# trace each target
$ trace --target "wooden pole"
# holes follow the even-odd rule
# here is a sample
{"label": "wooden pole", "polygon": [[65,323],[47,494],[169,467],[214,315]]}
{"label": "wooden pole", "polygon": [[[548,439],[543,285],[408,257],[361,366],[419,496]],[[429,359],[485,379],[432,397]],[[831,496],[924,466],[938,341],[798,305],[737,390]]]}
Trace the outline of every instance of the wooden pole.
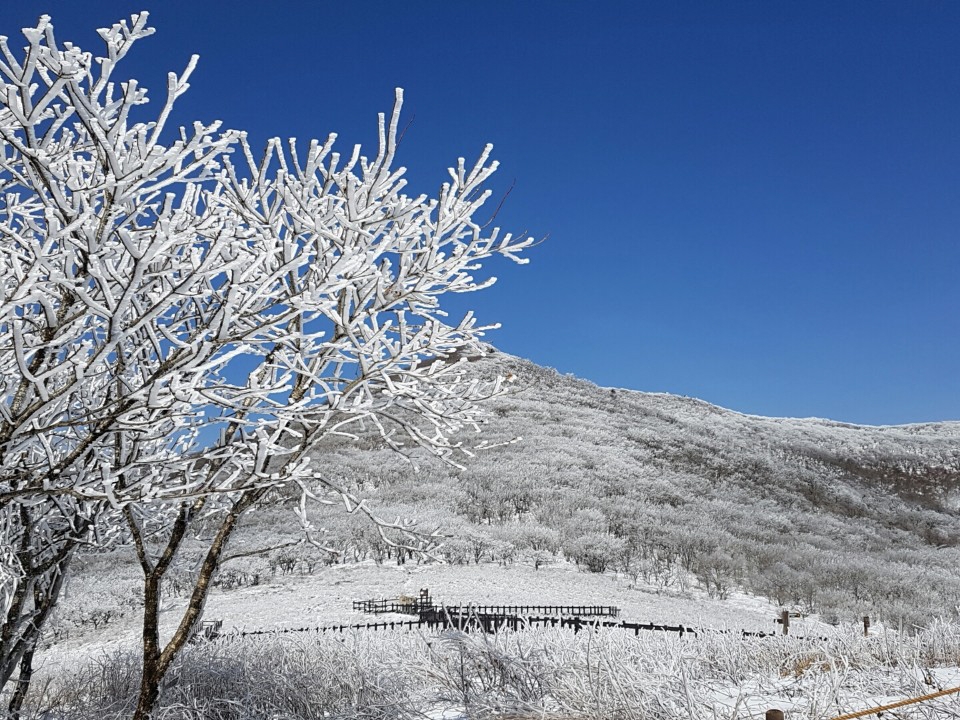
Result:
{"label": "wooden pole", "polygon": [[784,714],[782,710],[776,709],[770,709],[766,711],[765,720],[784,720]]}
{"label": "wooden pole", "polygon": [[870,616],[864,616],[863,619],[864,635],[867,636],[869,635],[870,621]]}
{"label": "wooden pole", "polygon": [[790,615],[788,609],[781,612],[782,635],[788,635],[789,631],[790,619],[789,621]]}

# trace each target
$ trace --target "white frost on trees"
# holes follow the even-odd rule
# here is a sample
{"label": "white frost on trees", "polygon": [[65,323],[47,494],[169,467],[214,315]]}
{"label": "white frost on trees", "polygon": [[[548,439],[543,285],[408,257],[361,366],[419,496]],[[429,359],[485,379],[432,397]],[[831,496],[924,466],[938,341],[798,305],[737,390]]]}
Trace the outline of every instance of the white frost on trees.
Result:
{"label": "white frost on trees", "polygon": [[[153,32],[142,12],[99,33],[107,50],[100,58],[57,40],[48,17],[23,32],[28,44],[18,56],[0,36],[0,509],[16,532],[17,564],[36,569],[5,584],[14,600],[2,633],[0,664],[10,668],[23,657],[20,678],[27,678],[36,636],[6,639],[23,614],[37,624],[46,616],[24,601],[28,580],[48,588],[46,607],[55,602],[69,557],[88,531],[115,531],[132,540],[144,574],[143,677],[135,718],[147,718],[157,701],[160,682],[200,618],[210,583],[239,518],[281,485],[300,487],[303,525],[308,526],[305,500],[338,497],[350,512],[372,513],[329,475],[315,456],[323,438],[373,432],[397,451],[420,446],[454,463],[458,450],[470,455],[461,431],[481,429],[481,401],[502,392],[503,379],[483,381],[468,377],[462,357],[478,353],[485,330],[471,315],[450,323],[439,302],[442,295],[483,290],[495,279],[481,274],[484,261],[499,254],[517,262],[533,240],[502,234],[474,218],[491,193],[483,186],[497,167],[488,145],[471,166],[460,158],[435,197],[405,194],[404,168],[395,166],[402,92],[398,89],[391,117],[380,116],[378,152],[371,159],[357,146],[344,157],[334,150],[335,135],[303,145],[273,139],[256,155],[245,134],[200,121],[177,132],[166,125],[197,63],[194,56],[183,73],[168,75],[166,98],[155,117],[143,117],[147,94],[134,80],[113,81],[114,70],[135,43]],[[158,626],[161,586],[193,522],[213,516],[217,524],[180,623],[171,640],[161,648]],[[422,548],[424,540],[403,524],[376,520],[381,531],[391,528]],[[63,528],[53,536],[45,528],[53,517]],[[20,654],[2,649],[13,643],[28,649]]]}
{"label": "white frost on trees", "polygon": [[485,230],[474,216],[491,193],[482,186],[497,167],[487,146],[473,166],[460,159],[436,197],[405,195],[404,168],[394,167],[401,90],[389,121],[380,115],[378,154],[370,159],[356,146],[346,157],[333,150],[335,136],[300,147],[274,138],[257,157],[242,132],[222,131],[218,121],[172,132],[165,125],[175,102],[187,89],[196,56],[181,75],[169,74],[166,100],[154,119],[139,119],[148,94],[133,81],[113,82],[114,69],[136,41],[152,33],[142,13],[100,32],[108,51],[99,59],[67,43],[58,46],[48,17],[24,32],[29,44],[20,58],[0,39],[0,499],[58,493],[113,503],[177,498],[313,477],[308,452],[322,437],[367,425],[397,448],[414,443],[446,456],[460,446],[453,436],[481,420],[477,402],[500,391],[500,384],[469,381],[449,356],[477,344],[485,329],[470,316],[450,324],[438,303],[443,293],[481,290],[495,280],[477,276],[482,261],[496,254],[515,259],[533,241]]}

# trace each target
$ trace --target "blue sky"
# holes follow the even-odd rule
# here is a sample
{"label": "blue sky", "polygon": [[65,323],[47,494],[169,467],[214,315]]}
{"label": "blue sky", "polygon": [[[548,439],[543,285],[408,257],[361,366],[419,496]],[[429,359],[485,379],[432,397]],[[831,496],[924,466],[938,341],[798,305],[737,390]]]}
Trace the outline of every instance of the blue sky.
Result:
{"label": "blue sky", "polygon": [[13,36],[43,13],[51,14],[59,39],[100,50],[94,29],[146,8],[158,34],[140,44],[125,68],[161,99],[167,70],[180,71],[194,51],[202,58],[181,107],[180,121],[220,119],[260,140],[270,136],[323,137],[336,130],[344,147],[375,143],[376,113],[390,109],[394,87],[405,87],[407,129],[400,155],[416,191],[434,189],[458,156],[474,157],[490,141],[501,164],[494,190],[513,188],[496,221],[506,229],[550,238],[531,253],[531,265],[495,267],[500,283],[485,293],[458,298],[451,310],[476,309],[481,320],[504,323],[491,340],[503,350],[606,385],[690,395],[743,412],[884,424],[960,418],[960,243],[960,4],[944,2],[635,2],[283,1],[26,0],[0,7],[0,33]]}

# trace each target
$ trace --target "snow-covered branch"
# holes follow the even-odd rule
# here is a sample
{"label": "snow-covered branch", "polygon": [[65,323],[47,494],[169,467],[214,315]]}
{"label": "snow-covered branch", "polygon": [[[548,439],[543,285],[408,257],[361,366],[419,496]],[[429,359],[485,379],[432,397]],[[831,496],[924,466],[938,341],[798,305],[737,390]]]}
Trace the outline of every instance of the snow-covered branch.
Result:
{"label": "snow-covered branch", "polygon": [[[398,449],[422,444],[445,458],[459,445],[453,439],[462,429],[478,429],[482,411],[476,403],[500,391],[499,383],[479,384],[446,358],[478,345],[485,331],[470,315],[451,325],[439,305],[441,295],[485,289],[495,278],[479,275],[483,261],[497,254],[517,261],[532,240],[485,230],[474,217],[490,194],[482,186],[497,168],[488,145],[473,165],[460,158],[436,197],[405,195],[404,167],[394,167],[402,92],[398,90],[393,113],[379,118],[379,147],[371,160],[357,146],[345,157],[334,150],[335,134],[305,147],[272,139],[258,156],[243,133],[221,131],[219,123],[195,123],[164,144],[166,122],[197,62],[169,77],[166,100],[156,117],[142,117],[148,94],[133,80],[115,84],[111,74],[135,42],[153,33],[142,13],[101,32],[107,52],[98,59],[67,42],[59,46],[48,17],[24,33],[29,44],[20,58],[3,38],[0,67],[0,498],[62,494],[121,503],[232,490],[283,480],[284,468],[329,433],[365,423]],[[229,459],[214,472],[200,470],[208,462]]]}
{"label": "snow-covered branch", "polygon": [[[97,535],[119,533],[132,540],[144,574],[143,681],[135,718],[149,718],[163,676],[197,624],[214,574],[241,516],[280,488],[300,489],[304,502],[299,513],[308,540],[316,541],[305,500],[338,498],[347,512],[368,516],[388,542],[426,553],[436,539],[405,522],[383,520],[324,471],[317,456],[326,437],[356,438],[372,432],[400,453],[419,446],[454,464],[456,451],[471,454],[462,434],[479,432],[484,413],[479,403],[503,391],[503,379],[472,379],[462,358],[481,353],[486,330],[470,315],[452,323],[440,305],[443,295],[487,289],[496,279],[484,272],[485,261],[499,255],[519,263],[533,240],[500,233],[475,218],[491,192],[484,185],[497,168],[487,145],[473,164],[459,158],[436,196],[406,194],[405,169],[396,165],[402,92],[398,89],[392,114],[379,116],[379,144],[372,159],[357,146],[344,156],[334,149],[336,135],[304,145],[273,139],[257,154],[244,133],[221,129],[219,121],[172,129],[167,124],[198,62],[168,76],[165,100],[156,115],[147,114],[148,94],[135,80],[114,81],[115,69],[138,41],[152,34],[145,12],[98,32],[106,47],[100,58],[57,39],[48,16],[23,32],[28,45],[19,54],[0,36],[0,516],[11,538],[0,544],[0,600],[9,608],[0,643],[0,686],[21,659],[29,665],[42,622],[56,602],[73,548]],[[158,623],[162,582],[199,516],[216,518],[186,609],[172,638],[161,648]]]}

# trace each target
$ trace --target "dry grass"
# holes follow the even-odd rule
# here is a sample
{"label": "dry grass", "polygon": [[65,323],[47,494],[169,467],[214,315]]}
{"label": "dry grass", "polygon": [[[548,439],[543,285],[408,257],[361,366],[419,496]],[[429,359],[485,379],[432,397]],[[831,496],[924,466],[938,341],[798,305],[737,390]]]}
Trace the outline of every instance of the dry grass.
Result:
{"label": "dry grass", "polygon": [[[327,717],[348,720],[420,720],[457,708],[469,720],[673,720],[677,718],[760,718],[768,707],[782,707],[791,720],[820,720],[865,707],[876,701],[924,694],[940,688],[945,669],[960,666],[960,627],[940,624],[913,636],[878,635],[867,639],[854,633],[819,642],[789,637],[745,638],[717,633],[681,639],[671,634],[647,633],[637,636],[619,631],[573,633],[552,629],[472,635],[449,631],[437,636],[390,632],[233,639],[191,646],[177,665],[162,696],[161,720],[194,718],[208,720],[303,720]],[[68,676],[53,678],[29,699],[35,717],[108,720],[127,716],[136,686],[136,657],[124,653],[95,658]],[[960,700],[946,697],[897,717],[960,718]]]}

